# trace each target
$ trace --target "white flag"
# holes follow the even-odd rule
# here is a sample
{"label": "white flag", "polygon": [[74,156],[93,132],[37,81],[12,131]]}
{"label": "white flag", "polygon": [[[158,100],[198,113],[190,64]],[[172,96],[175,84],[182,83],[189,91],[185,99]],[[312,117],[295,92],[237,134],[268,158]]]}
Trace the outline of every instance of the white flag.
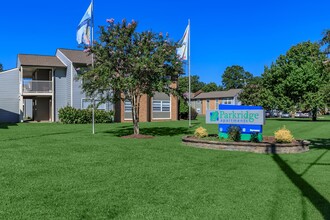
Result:
{"label": "white flag", "polygon": [[78,44],[82,44],[83,43],[87,45],[90,45],[91,41],[91,36],[90,31],[91,33],[92,14],[92,2],[81,20],[78,26],[77,35],[77,40]]}
{"label": "white flag", "polygon": [[179,44],[183,45],[179,48],[177,48],[177,54],[179,57],[179,59],[183,60],[187,60],[188,54],[188,47],[189,33],[190,29],[189,24],[186,29],[182,38],[179,43]]}

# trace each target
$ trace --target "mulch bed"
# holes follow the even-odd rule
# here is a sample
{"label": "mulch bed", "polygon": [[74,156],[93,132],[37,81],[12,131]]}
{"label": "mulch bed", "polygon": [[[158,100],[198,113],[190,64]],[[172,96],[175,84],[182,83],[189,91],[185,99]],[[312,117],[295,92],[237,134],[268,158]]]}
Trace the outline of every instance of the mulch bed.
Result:
{"label": "mulch bed", "polygon": [[130,138],[137,139],[149,139],[154,138],[154,136],[148,135],[144,135],[140,134],[136,135],[137,134],[133,134],[131,135],[123,136],[120,138],[126,138],[126,139]]}

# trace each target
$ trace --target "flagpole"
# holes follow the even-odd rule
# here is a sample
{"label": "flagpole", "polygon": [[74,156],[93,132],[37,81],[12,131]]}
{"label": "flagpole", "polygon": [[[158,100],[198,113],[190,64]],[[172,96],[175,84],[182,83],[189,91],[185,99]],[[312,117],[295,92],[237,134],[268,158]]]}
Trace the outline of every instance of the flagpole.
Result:
{"label": "flagpole", "polygon": [[188,35],[188,70],[189,86],[189,127],[191,127],[191,82],[190,65],[190,19],[188,19],[188,24],[189,28]]}
{"label": "flagpole", "polygon": [[[91,44],[93,48],[94,43],[93,45],[94,37],[94,0],[92,0],[92,16],[91,14],[92,18],[91,33]],[[94,96],[92,101],[93,101],[92,118],[92,133],[95,134],[95,111],[94,113],[95,109],[95,97]],[[92,52],[92,69],[94,69],[94,55]]]}

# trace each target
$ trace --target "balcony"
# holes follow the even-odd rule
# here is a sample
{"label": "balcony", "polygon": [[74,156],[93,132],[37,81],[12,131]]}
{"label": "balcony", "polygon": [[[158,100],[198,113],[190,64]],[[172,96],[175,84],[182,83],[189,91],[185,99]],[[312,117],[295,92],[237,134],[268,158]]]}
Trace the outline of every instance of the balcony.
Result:
{"label": "balcony", "polygon": [[52,81],[34,80],[23,80],[23,94],[51,94],[52,92]]}

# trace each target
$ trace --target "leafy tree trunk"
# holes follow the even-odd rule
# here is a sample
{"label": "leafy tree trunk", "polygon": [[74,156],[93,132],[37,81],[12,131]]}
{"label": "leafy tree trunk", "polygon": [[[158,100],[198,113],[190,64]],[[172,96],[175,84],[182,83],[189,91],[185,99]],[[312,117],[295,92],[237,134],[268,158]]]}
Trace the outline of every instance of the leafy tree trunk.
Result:
{"label": "leafy tree trunk", "polygon": [[133,96],[132,103],[132,116],[133,122],[134,134],[137,135],[139,134],[139,118],[140,102],[140,96]]}
{"label": "leafy tree trunk", "polygon": [[312,111],[312,121],[316,121],[317,119],[317,108],[314,108]]}

